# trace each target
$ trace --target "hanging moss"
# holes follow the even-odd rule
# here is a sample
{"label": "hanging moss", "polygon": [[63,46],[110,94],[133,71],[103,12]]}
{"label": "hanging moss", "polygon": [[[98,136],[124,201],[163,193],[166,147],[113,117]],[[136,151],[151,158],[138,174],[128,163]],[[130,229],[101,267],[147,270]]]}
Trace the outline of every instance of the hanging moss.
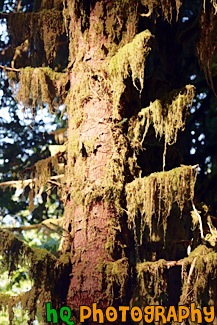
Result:
{"label": "hanging moss", "polygon": [[[217,1],[215,0],[211,0],[208,2],[211,2],[215,10],[215,14],[217,14]],[[205,12],[206,10],[206,6],[208,1],[204,0],[203,4],[204,10]]]}
{"label": "hanging moss", "polygon": [[167,277],[165,276],[167,269],[166,261],[161,259],[155,262],[147,262],[136,264],[137,280],[139,287],[139,295],[144,305],[154,305],[158,304],[163,305],[167,298],[166,289],[167,291]]}
{"label": "hanging moss", "polygon": [[141,3],[148,8],[148,13],[143,15],[147,17],[148,17],[152,14],[154,10],[156,11],[157,15],[159,15],[158,11],[159,7],[162,11],[164,17],[167,21],[171,23],[173,17],[173,13],[175,9],[176,11],[176,19],[178,19],[179,11],[182,4],[183,3],[179,0],[171,1],[173,0],[142,0]]}
{"label": "hanging moss", "polygon": [[183,284],[182,289],[182,293],[179,304],[182,305],[189,305],[194,302],[197,308],[201,308],[205,305],[214,305],[216,308],[216,298],[217,294],[216,290],[217,266],[217,253],[213,250],[203,245],[200,245],[186,258],[183,260],[182,273],[182,278]]}
{"label": "hanging moss", "polygon": [[[63,6],[63,0],[42,0],[40,6],[40,10],[49,9],[53,9],[55,8],[57,10],[61,10]],[[37,0],[34,2],[38,2]]]}
{"label": "hanging moss", "polygon": [[42,34],[42,38],[44,43],[44,49],[46,54],[46,58],[49,64],[52,62],[56,55],[56,52],[58,44],[57,40],[64,32],[64,28],[63,19],[61,11],[58,11],[54,9],[52,10],[44,10],[40,12],[40,17],[39,21]]}
{"label": "hanging moss", "polygon": [[134,181],[126,185],[127,204],[128,216],[128,221],[131,228],[136,229],[136,218],[138,218],[138,212],[141,216],[141,222],[140,243],[141,245],[144,230],[146,225],[150,228],[150,236],[152,232],[152,218],[157,218],[158,224],[163,223],[164,236],[167,228],[167,218],[170,214],[173,203],[177,204],[181,212],[183,210],[185,202],[193,199],[194,193],[194,187],[197,173],[193,170],[191,166],[183,166],[166,172],[154,173],[147,177],[134,179]]}
{"label": "hanging moss", "polygon": [[38,303],[38,307],[42,308],[42,313],[45,320],[45,306],[46,302],[52,302],[54,306],[58,307],[61,302],[58,302],[58,298],[56,288],[58,282],[65,270],[69,264],[69,259],[62,259],[58,260],[45,249],[35,248],[31,248],[22,241],[18,239],[11,233],[7,231],[0,230],[0,255],[3,257],[4,263],[7,267],[9,274],[10,275],[22,265],[27,266],[29,270],[29,277],[33,282],[31,290],[11,298],[0,295],[0,308],[8,306],[10,322],[13,320],[13,307],[21,302],[23,309],[27,309],[30,317],[30,322],[34,320],[36,313]]}
{"label": "hanging moss", "polygon": [[[51,112],[53,112],[57,103],[56,102],[57,96],[63,95],[62,87],[65,83],[66,75],[63,73],[58,73],[47,67],[45,68],[35,68],[27,67],[19,70],[21,71],[18,74],[18,82],[19,80],[18,92],[16,91],[16,87],[14,87],[14,92],[16,96],[18,101],[22,103],[26,107],[31,107],[34,113],[37,106],[42,106],[43,103],[48,105]],[[10,75],[7,76],[10,77]]]}
{"label": "hanging moss", "polygon": [[61,174],[63,173],[63,169],[62,164],[59,163],[59,155],[61,155],[61,153],[57,153],[57,154],[46,159],[41,160],[36,163],[32,168],[32,180],[31,189],[29,195],[29,209],[31,212],[34,208],[34,197],[38,195],[39,194],[41,194],[51,177],[52,173],[53,172],[57,174]]}
{"label": "hanging moss", "polygon": [[30,13],[25,13],[19,12],[17,13],[11,13],[8,17],[7,23],[8,25],[8,31],[13,37],[12,42],[12,46],[15,48],[25,41],[25,40],[30,38],[30,34],[32,37],[33,30],[31,30],[32,25],[33,27],[35,15]]}
{"label": "hanging moss", "polygon": [[106,267],[105,272],[107,288],[106,293],[107,297],[110,299],[109,304],[112,305],[114,301],[113,300],[116,296],[114,292],[118,288],[118,299],[122,299],[126,297],[126,290],[128,282],[129,276],[129,265],[128,260],[127,258],[123,258],[114,262],[110,262],[106,263]]}
{"label": "hanging moss", "polygon": [[212,5],[210,1],[206,1],[204,4],[204,11],[202,11],[200,21],[200,35],[199,40],[197,44],[197,52],[199,63],[205,74],[206,78],[211,84],[212,89],[214,90],[214,87],[212,79],[212,65],[214,56],[216,52],[217,46],[216,30],[217,22],[217,18],[215,15],[217,10],[217,6],[216,1],[212,1]]}
{"label": "hanging moss", "polygon": [[[15,62],[19,57],[22,58],[23,52],[29,52],[32,47],[33,42],[35,47],[42,59],[44,51],[48,64],[52,63],[55,57],[58,46],[58,41],[61,35],[63,35],[65,31],[63,21],[62,12],[55,9],[56,8],[47,10],[45,9],[38,12],[28,13],[21,13],[21,12],[9,14],[8,23],[8,30],[11,35],[13,35],[12,43],[12,47],[15,51],[13,60],[12,61],[14,66],[17,67]],[[34,57],[34,53],[32,53],[31,62],[33,65],[37,65],[38,57]],[[25,42],[28,42],[26,50],[24,47]],[[22,60],[18,62],[23,66]]]}
{"label": "hanging moss", "polygon": [[123,47],[119,49],[116,55],[111,58],[109,65],[109,71],[113,87],[113,93],[114,117],[120,103],[120,98],[124,91],[125,87],[124,80],[129,76],[131,76],[134,87],[141,93],[143,88],[144,78],[144,71],[146,58],[150,51],[150,48],[148,44],[149,41],[152,36],[149,30],[144,31],[136,35],[132,42],[127,44]]}
{"label": "hanging moss", "polygon": [[177,139],[177,135],[179,130],[183,130],[185,126],[186,118],[188,114],[193,101],[194,96],[195,92],[195,87],[191,85],[187,85],[184,89],[177,94],[177,92],[172,92],[167,98],[160,101],[158,99],[151,103],[150,106],[141,110],[136,121],[134,118],[131,120],[131,124],[129,128],[128,135],[129,139],[133,148],[142,148],[142,145],[150,125],[152,124],[154,128],[156,136],[160,138],[164,135],[165,141],[165,145],[163,157],[163,170],[165,166],[165,162],[166,150],[167,146],[175,143]]}

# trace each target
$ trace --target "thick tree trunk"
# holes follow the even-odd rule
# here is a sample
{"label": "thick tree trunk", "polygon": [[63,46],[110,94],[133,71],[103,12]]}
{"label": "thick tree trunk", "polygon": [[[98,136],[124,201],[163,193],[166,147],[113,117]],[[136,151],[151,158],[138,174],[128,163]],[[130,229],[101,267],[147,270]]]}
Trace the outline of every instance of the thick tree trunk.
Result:
{"label": "thick tree trunk", "polygon": [[[88,202],[88,196],[94,195],[91,191],[105,177],[105,170],[112,153],[112,136],[108,121],[111,116],[111,109],[105,99],[93,98],[83,105],[84,120],[79,128],[79,158],[77,158],[73,167],[71,177],[76,179],[76,174],[82,173],[82,183],[78,183],[77,194],[83,197],[83,204],[80,205],[73,201],[74,197],[70,197],[70,213],[68,217],[72,220],[72,233],[74,237],[72,248],[74,255],[74,262],[72,272],[72,277],[68,297],[68,301],[69,305],[73,304],[73,308],[77,308],[81,305],[86,305],[90,306],[93,302],[106,300],[105,295],[103,298],[103,278],[101,265],[114,260],[106,251],[105,247],[109,235],[109,231],[111,224],[111,219],[114,218],[115,211],[110,207],[105,205],[103,198],[97,196],[95,202]],[[94,144],[94,153],[88,153],[85,144],[89,141],[93,141],[97,139]],[[71,132],[73,129],[69,122],[69,139],[72,137]],[[69,159],[73,159],[70,155],[69,150]]]}
{"label": "thick tree trunk", "polygon": [[[94,302],[98,302],[99,307],[104,308],[113,302],[114,296],[120,296],[120,290],[114,294],[108,268],[114,261],[125,257],[124,250],[119,247],[120,243],[115,242],[117,233],[120,229],[114,229],[115,225],[120,225],[118,212],[114,203],[116,199],[115,194],[118,190],[114,187],[122,185],[116,174],[117,180],[112,179],[114,175],[110,175],[109,165],[114,159],[115,148],[116,144],[113,117],[113,105],[111,97],[111,87],[105,71],[106,65],[108,65],[107,54],[111,45],[111,35],[107,37],[103,36],[102,28],[108,18],[114,19],[115,11],[114,5],[104,2],[97,2],[87,18],[88,29],[82,31],[83,17],[79,18],[72,14],[69,29],[71,44],[70,60],[75,61],[70,73],[71,96],[69,101],[68,150],[68,182],[69,192],[66,207],[66,226],[70,231],[74,239],[70,247],[72,254],[72,267],[71,280],[67,300],[69,306],[76,310],[82,305],[90,306]],[[126,259],[122,262],[124,266],[121,287],[125,286],[128,269],[128,263]],[[117,247],[115,259],[113,246]],[[73,13],[76,8],[71,8]],[[88,11],[89,7],[83,9]],[[110,24],[113,26],[114,20]],[[131,33],[130,37],[135,36]]]}

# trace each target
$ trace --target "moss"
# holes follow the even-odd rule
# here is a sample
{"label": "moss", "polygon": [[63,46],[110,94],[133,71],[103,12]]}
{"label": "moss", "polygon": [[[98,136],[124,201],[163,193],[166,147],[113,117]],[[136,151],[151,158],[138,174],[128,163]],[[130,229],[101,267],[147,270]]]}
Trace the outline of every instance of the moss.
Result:
{"label": "moss", "polygon": [[160,139],[164,134],[165,142],[165,147],[163,157],[163,170],[165,166],[165,160],[166,150],[167,146],[175,143],[177,139],[177,135],[179,130],[183,130],[185,126],[186,118],[188,114],[193,101],[194,96],[195,92],[195,87],[191,85],[187,85],[187,86],[177,93],[173,91],[168,97],[160,101],[158,99],[151,103],[150,106],[141,110],[136,119],[134,118],[131,119],[128,133],[128,137],[131,142],[131,146],[136,149],[137,148],[141,148],[144,141],[146,135],[151,124],[153,125],[155,132],[157,138],[157,135]]}
{"label": "moss", "polygon": [[[79,66],[75,66],[73,70],[73,73],[75,73],[75,77],[77,80],[74,85],[70,88],[70,91],[66,99],[65,103],[67,106],[67,112],[71,119],[71,127],[75,129],[79,127],[81,124],[84,116],[83,115],[82,105],[83,105],[85,101],[86,101],[93,96],[92,95],[90,88],[89,81],[89,72],[86,65],[81,63],[77,65]],[[80,72],[83,70],[83,73]]]}
{"label": "moss", "polygon": [[58,41],[58,37],[64,33],[64,28],[63,19],[61,11],[57,11],[56,9],[51,9],[53,10],[46,10],[40,11],[40,16],[39,21],[41,29],[42,37],[44,44],[44,49],[46,54],[46,58],[49,64],[52,62],[56,55],[56,52],[58,44],[57,39]]}
{"label": "moss", "polygon": [[114,0],[111,7],[109,4],[107,11],[108,11],[107,18],[105,22],[105,29],[104,33],[108,36],[109,42],[111,44],[109,49],[111,53],[117,50],[117,46],[115,46],[115,43],[118,43],[120,47],[132,41],[133,37],[135,36],[138,23],[138,15],[139,1],[137,0],[133,2],[129,0],[120,1],[118,0]]}
{"label": "moss", "polygon": [[47,67],[45,68],[36,68],[28,67],[21,69],[18,76],[19,80],[19,84],[18,91],[16,95],[18,101],[22,103],[26,107],[31,107],[34,113],[37,106],[42,106],[43,103],[48,104],[51,111],[53,111],[56,104],[55,100],[59,94],[59,97],[62,91],[62,85],[64,84],[66,76],[64,73],[58,73]]}
{"label": "moss", "polygon": [[212,65],[214,56],[216,52],[217,45],[216,30],[216,25],[217,21],[215,16],[217,8],[216,1],[206,1],[206,7],[204,1],[204,11],[202,11],[200,19],[200,33],[199,40],[197,44],[197,53],[199,61],[200,66],[204,71],[207,81],[209,81],[213,90],[214,88],[212,77]]}
{"label": "moss", "polygon": [[54,306],[58,307],[61,302],[58,302],[57,289],[59,280],[69,264],[69,259],[65,256],[59,260],[48,252],[47,250],[38,248],[31,248],[22,241],[18,239],[11,233],[7,231],[0,230],[0,254],[3,258],[4,262],[7,267],[10,275],[11,274],[22,265],[26,265],[29,271],[29,276],[33,283],[31,290],[14,297],[12,297],[7,300],[5,299],[8,297],[0,296],[0,301],[2,302],[1,307],[9,306],[9,314],[10,320],[12,323],[13,315],[13,307],[21,302],[23,308],[28,310],[30,321],[34,320],[36,315],[37,305],[42,309],[43,316],[45,316],[45,306],[46,302],[52,302]]}
{"label": "moss", "polygon": [[52,173],[54,173],[58,175],[64,173],[64,164],[60,163],[59,162],[59,158],[61,154],[60,152],[46,159],[41,160],[36,163],[32,168],[31,174],[32,182],[30,185],[29,200],[29,210],[33,212],[34,206],[34,198],[39,194],[41,194],[51,177]]}
{"label": "moss", "polygon": [[[181,212],[182,212],[185,202],[193,199],[194,193],[194,187],[196,179],[196,173],[191,166],[181,166],[183,167],[176,168],[167,172],[154,173],[149,176],[142,178],[138,178],[126,185],[126,195],[128,215],[128,221],[131,228],[135,230],[138,216],[139,213],[141,217],[140,244],[142,243],[142,239],[145,226],[148,226],[150,231],[150,236],[152,233],[152,218],[157,218],[158,224],[162,223],[165,237],[167,226],[167,218],[170,214],[173,203],[177,204]],[[135,238],[137,243],[139,241]]]}
{"label": "moss", "polygon": [[[65,30],[63,21],[62,12],[54,8],[49,10],[45,9],[38,12],[28,13],[10,13],[8,21],[8,27],[9,33],[13,35],[12,43],[12,47],[15,51],[15,56],[13,61],[17,60],[17,56],[22,57],[22,46],[27,40],[29,47],[24,51],[27,52],[30,48],[33,41],[36,48],[42,59],[44,51],[48,64],[52,63],[55,58],[56,52],[57,50],[59,37],[64,34]],[[36,66],[39,58],[34,57],[34,52],[30,60],[35,60],[35,64]],[[22,60],[18,62],[23,66]],[[16,49],[21,52],[16,54]],[[16,62],[13,63],[16,65]]]}
{"label": "moss", "polygon": [[167,283],[165,274],[167,269],[166,261],[161,259],[155,262],[146,262],[140,263],[136,265],[137,280],[139,287],[139,295],[145,305],[149,305],[164,304],[166,299],[166,293]]}
{"label": "moss", "polygon": [[158,16],[159,15],[158,11],[159,7],[162,11],[164,17],[167,21],[171,23],[173,16],[173,12],[175,8],[176,10],[176,17],[178,20],[179,10],[182,4],[183,3],[179,0],[171,1],[173,0],[142,0],[141,3],[148,8],[149,11],[148,16],[150,16],[153,12],[155,8],[155,10]]}
{"label": "moss", "polygon": [[107,286],[106,293],[107,297],[111,300],[109,301],[110,305],[112,305],[115,295],[114,293],[115,287],[118,287],[118,298],[121,299],[126,297],[126,290],[128,282],[129,276],[129,265],[128,260],[127,258],[123,258],[113,262],[108,262],[106,265],[105,271],[106,281]]}
{"label": "moss", "polygon": [[[41,1],[40,10],[49,9],[53,9],[55,8],[57,10],[61,10],[63,5],[63,0],[43,0]],[[36,2],[38,0],[34,1]]]}
{"label": "moss", "polygon": [[183,284],[182,289],[182,293],[179,304],[188,306],[192,302],[196,303],[196,306],[200,308],[203,306],[208,304],[213,305],[213,302],[216,301],[216,290],[217,264],[217,253],[213,250],[203,245],[200,245],[186,258],[183,260],[182,273],[182,278]]}
{"label": "moss", "polygon": [[113,87],[113,95],[114,115],[115,117],[115,111],[117,110],[120,103],[120,98],[124,91],[125,87],[124,81],[127,77],[131,76],[134,87],[141,93],[143,88],[144,78],[144,70],[146,58],[150,51],[150,47],[148,45],[149,41],[152,36],[149,30],[144,31],[136,35],[132,42],[127,44],[118,50],[117,54],[112,57],[109,64],[109,71]]}

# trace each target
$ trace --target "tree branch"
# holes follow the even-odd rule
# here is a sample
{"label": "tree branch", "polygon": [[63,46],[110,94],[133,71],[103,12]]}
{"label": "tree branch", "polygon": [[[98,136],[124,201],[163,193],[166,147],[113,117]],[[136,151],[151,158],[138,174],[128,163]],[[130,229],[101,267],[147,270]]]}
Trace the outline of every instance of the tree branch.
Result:
{"label": "tree branch", "polygon": [[0,64],[0,68],[4,69],[2,70],[15,71],[16,72],[20,72],[20,69],[19,69],[8,67],[1,65]]}
{"label": "tree branch", "polygon": [[0,19],[5,19],[3,18],[7,19],[8,19],[8,18],[10,14],[8,13],[0,13]]}
{"label": "tree branch", "polygon": [[6,227],[1,229],[3,230],[16,231],[20,232],[23,231],[27,231],[35,229],[39,229],[44,227],[48,229],[50,231],[58,233],[61,231],[61,233],[65,232],[72,237],[68,230],[63,228],[62,225],[64,221],[64,217],[60,217],[62,218],[56,219],[50,218],[43,221],[39,224],[30,225],[17,227]]}
{"label": "tree branch", "polygon": [[[8,186],[16,188],[20,187],[21,189],[23,186],[27,186],[33,182],[35,182],[35,179],[28,179],[26,180],[20,180],[12,181],[2,182],[1,181],[0,186]],[[56,180],[61,178],[64,177],[64,174],[59,174],[61,175],[52,176],[48,182],[52,182],[52,180]],[[60,184],[55,182],[53,183],[57,183],[55,185]],[[59,186],[61,185],[57,185]]]}

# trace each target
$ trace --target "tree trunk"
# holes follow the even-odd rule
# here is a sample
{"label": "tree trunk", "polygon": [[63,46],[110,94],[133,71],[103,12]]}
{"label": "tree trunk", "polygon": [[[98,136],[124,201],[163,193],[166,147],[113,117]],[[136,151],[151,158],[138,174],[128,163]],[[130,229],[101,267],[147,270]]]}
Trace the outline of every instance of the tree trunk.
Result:
{"label": "tree trunk", "polygon": [[[115,14],[123,14],[123,7],[118,4],[118,10],[116,2],[105,1],[96,3],[92,8],[89,3],[83,2],[83,7],[82,17],[75,16],[75,7],[73,8],[69,26],[70,44],[70,59],[74,62],[70,74],[70,99],[68,113],[69,117],[68,136],[68,199],[66,205],[66,225],[74,238],[69,250],[73,251],[72,262],[72,269],[71,280],[67,299],[68,305],[75,309],[82,305],[91,306],[93,302],[98,302],[98,306],[102,308],[106,307],[119,297],[116,303],[120,302],[121,293],[125,302],[127,298],[123,296],[123,291],[127,284],[129,269],[128,258],[124,248],[124,241],[117,236],[123,228],[127,229],[122,210],[120,214],[120,199],[124,184],[124,167],[119,160],[119,155],[122,149],[118,143],[121,139],[126,142],[120,128],[115,127],[113,116],[113,106],[111,85],[106,72],[109,63],[108,56],[115,52],[116,45],[112,44],[110,39],[115,38],[114,24],[126,24]],[[123,26],[118,26],[120,40],[124,43],[132,39],[136,31],[136,27],[133,23],[127,26],[125,41],[121,34]],[[113,274],[114,278],[120,279],[119,288],[113,289],[114,284],[112,278],[112,264],[119,260],[119,268],[120,274]],[[108,36],[103,35],[103,26],[110,18],[110,30]],[[122,117],[117,113],[116,122],[121,121]],[[86,22],[83,21],[85,12],[89,14]],[[84,24],[87,29],[83,30]]]}

